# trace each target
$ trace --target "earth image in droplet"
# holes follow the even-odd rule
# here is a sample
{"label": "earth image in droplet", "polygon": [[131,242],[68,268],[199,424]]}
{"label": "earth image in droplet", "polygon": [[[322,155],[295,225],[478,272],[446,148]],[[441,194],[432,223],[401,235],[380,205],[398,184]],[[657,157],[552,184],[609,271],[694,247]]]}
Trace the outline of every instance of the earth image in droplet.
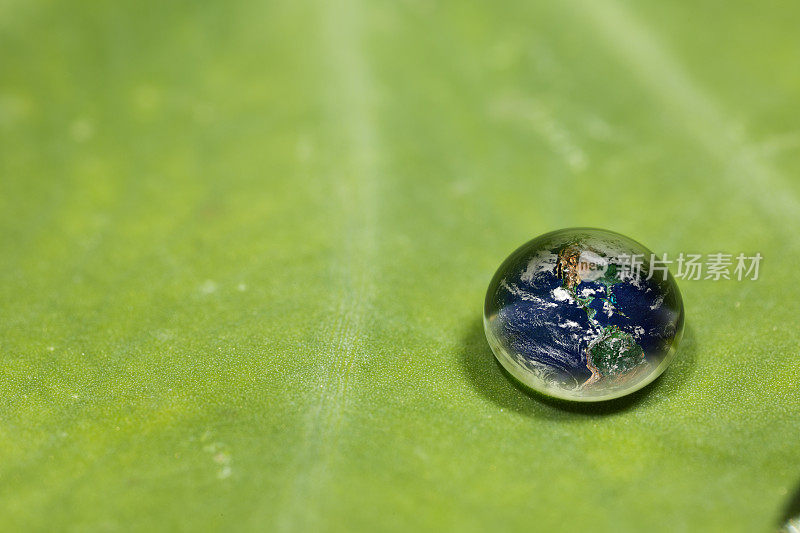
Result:
{"label": "earth image in droplet", "polygon": [[615,232],[588,228],[569,228],[548,233],[530,241],[512,253],[499,267],[488,288],[484,310],[484,328],[493,353],[509,373],[524,384],[548,396],[577,401],[599,401],[620,397],[642,388],[661,374],[674,357],[683,332],[684,314],[680,292],[664,261],[637,242]]}

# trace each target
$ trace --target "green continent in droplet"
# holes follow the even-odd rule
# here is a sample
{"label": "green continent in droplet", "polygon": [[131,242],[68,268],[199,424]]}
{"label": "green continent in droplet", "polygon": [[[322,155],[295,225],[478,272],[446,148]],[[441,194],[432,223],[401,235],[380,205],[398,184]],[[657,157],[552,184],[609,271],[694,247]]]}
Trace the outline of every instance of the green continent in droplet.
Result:
{"label": "green continent in droplet", "polygon": [[614,326],[609,326],[603,330],[600,336],[593,341],[588,348],[589,361],[587,366],[591,369],[595,370],[603,377],[613,377],[627,373],[645,362],[644,353],[642,349],[631,335]]}

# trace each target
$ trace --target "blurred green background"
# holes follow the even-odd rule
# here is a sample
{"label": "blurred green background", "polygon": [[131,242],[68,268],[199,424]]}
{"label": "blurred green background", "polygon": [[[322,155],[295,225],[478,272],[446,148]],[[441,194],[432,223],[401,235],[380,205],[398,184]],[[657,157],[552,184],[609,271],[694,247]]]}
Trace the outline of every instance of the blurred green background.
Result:
{"label": "blurred green background", "polygon": [[[0,0],[0,530],[546,531],[774,531],[800,481],[800,348],[797,226],[800,222],[800,6],[796,2],[577,0],[558,2],[372,1],[265,2]],[[494,361],[480,325],[484,291],[496,267],[519,244],[541,233],[567,226],[596,226],[624,233],[659,252],[763,254],[759,281],[681,281],[688,329],[679,359],[656,384],[625,400],[597,406],[571,406],[542,399],[517,388]]]}

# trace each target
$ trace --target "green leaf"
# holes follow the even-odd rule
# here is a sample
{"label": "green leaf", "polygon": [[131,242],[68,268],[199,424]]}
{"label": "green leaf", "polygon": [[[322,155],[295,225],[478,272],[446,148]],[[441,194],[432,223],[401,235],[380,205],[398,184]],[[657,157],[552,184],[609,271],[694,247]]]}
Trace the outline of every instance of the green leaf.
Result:
{"label": "green leaf", "polygon": [[[772,530],[800,479],[797,253],[800,92],[796,6],[786,4],[607,0],[553,2],[218,2],[53,2],[4,0],[0,9],[0,530],[555,531],[764,531]],[[485,342],[480,319],[484,291],[496,267],[515,247],[540,233],[567,226],[595,226],[623,232],[659,253],[760,253],[764,256],[758,281],[681,281],[688,328],[677,361],[654,385],[618,402],[588,406],[553,402],[527,392],[501,371]]]}

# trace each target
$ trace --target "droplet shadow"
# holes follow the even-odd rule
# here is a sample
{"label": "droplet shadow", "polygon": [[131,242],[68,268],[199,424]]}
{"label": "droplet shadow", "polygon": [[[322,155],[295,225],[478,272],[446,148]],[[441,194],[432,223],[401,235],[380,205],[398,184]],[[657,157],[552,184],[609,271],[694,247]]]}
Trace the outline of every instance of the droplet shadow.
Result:
{"label": "droplet shadow", "polygon": [[652,403],[678,391],[692,374],[696,365],[696,342],[691,328],[687,323],[677,356],[668,369],[658,378],[639,391],[618,399],[596,402],[573,402],[551,398],[534,391],[519,382],[504,369],[493,355],[484,334],[483,323],[476,319],[464,333],[461,358],[465,373],[475,390],[480,394],[501,407],[529,416],[563,419],[573,415],[584,416],[606,416],[624,412],[644,403]]}
{"label": "droplet shadow", "polygon": [[[777,527],[780,532],[787,532],[797,531],[800,526],[800,485],[799,483],[794,492],[787,500],[782,510],[778,520]],[[794,523],[790,525],[790,521]],[[793,531],[792,527],[796,528]]]}

